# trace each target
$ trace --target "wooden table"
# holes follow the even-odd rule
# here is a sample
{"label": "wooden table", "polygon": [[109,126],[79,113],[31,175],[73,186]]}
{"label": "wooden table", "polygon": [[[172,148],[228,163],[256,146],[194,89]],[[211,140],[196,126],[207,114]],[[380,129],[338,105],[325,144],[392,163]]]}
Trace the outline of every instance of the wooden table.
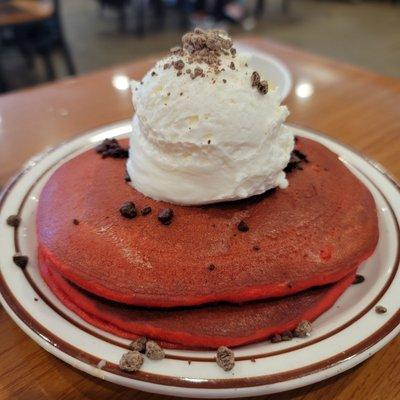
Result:
{"label": "wooden table", "polygon": [[54,7],[51,2],[38,0],[12,0],[0,4],[0,28],[2,27],[34,22],[35,22],[49,18],[54,13]]}
{"label": "wooden table", "polygon": [[[277,56],[287,63],[294,76],[294,89],[286,101],[292,113],[288,121],[326,133],[352,146],[378,161],[396,178],[400,178],[400,81],[375,74],[365,70],[313,55],[268,41],[254,38],[246,41]],[[155,59],[150,59],[120,67],[58,82],[0,97],[0,185],[4,183],[29,157],[45,148],[98,126],[130,117],[132,113],[129,90],[125,88],[124,76],[139,79]],[[0,400],[7,399],[97,399],[167,399],[163,396],[141,393],[114,385],[89,376],[68,366],[40,348],[21,331],[2,310],[0,314]],[[267,399],[338,400],[391,400],[400,399],[400,341],[398,337],[366,362],[350,371],[324,382],[291,392],[263,398]]]}

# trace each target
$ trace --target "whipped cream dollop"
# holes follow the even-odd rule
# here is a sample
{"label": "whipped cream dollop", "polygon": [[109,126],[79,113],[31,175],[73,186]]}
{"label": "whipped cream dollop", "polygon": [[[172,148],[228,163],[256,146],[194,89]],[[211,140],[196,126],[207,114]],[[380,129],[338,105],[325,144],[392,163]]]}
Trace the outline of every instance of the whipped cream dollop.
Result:
{"label": "whipped cream dollop", "polygon": [[262,77],[250,67],[248,55],[237,54],[229,37],[221,31],[204,31],[197,29],[193,33],[185,34],[182,48],[173,48],[168,56],[156,63],[155,67],[148,72],[141,82],[132,81],[133,102],[135,110],[132,134],[130,140],[130,156],[127,162],[127,170],[133,186],[145,195],[155,199],[183,205],[196,205],[247,198],[275,187],[286,188],[288,184],[283,170],[288,163],[294,144],[293,134],[283,123],[288,115],[287,107],[281,106],[277,90],[268,87],[267,77]]}

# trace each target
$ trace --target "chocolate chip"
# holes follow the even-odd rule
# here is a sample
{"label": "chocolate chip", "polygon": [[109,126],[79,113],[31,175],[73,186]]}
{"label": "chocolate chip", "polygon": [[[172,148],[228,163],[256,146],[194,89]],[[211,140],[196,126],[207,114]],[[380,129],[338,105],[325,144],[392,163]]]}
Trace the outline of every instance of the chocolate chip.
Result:
{"label": "chocolate chip", "polygon": [[131,179],[127,171],[126,170],[124,178],[125,182],[131,182]]}
{"label": "chocolate chip", "polygon": [[123,204],[120,209],[120,212],[123,217],[130,219],[135,218],[137,215],[137,213],[134,202],[128,201]]}
{"label": "chocolate chip", "polygon": [[144,360],[142,354],[141,354],[137,351],[129,351],[125,353],[124,353],[121,358],[119,362],[119,368],[124,371],[130,372],[134,372],[139,370],[142,365]]}
{"label": "chocolate chip", "polygon": [[74,225],[79,225],[80,221],[77,219],[73,219],[72,222]]}
{"label": "chocolate chip", "polygon": [[229,66],[231,68],[229,69],[235,70],[235,66],[234,62],[231,62]]}
{"label": "chocolate chip", "polygon": [[225,79],[221,80],[224,82],[222,83],[227,83],[227,80]]}
{"label": "chocolate chip", "polygon": [[282,332],[281,337],[282,337],[282,341],[288,341],[292,340],[293,336],[292,332],[287,330],[287,331]]}
{"label": "chocolate chip", "polygon": [[148,358],[152,360],[160,360],[164,358],[165,354],[163,350],[156,342],[152,341],[148,341],[147,340],[145,353]]}
{"label": "chocolate chip", "polygon": [[158,215],[158,219],[161,223],[165,225],[169,225],[171,223],[173,216],[173,210],[170,208],[165,208],[160,211]]}
{"label": "chocolate chip", "polygon": [[359,284],[365,281],[365,277],[361,275],[357,274],[355,277],[354,281],[351,283],[354,285]]}
{"label": "chocolate chip", "polygon": [[132,341],[129,345],[129,349],[135,351],[137,351],[141,353],[145,353],[146,349],[147,338],[144,336],[142,336]]}
{"label": "chocolate chip", "polygon": [[294,336],[302,338],[309,336],[312,330],[312,326],[310,322],[306,320],[304,320],[300,322],[294,331]]}
{"label": "chocolate chip", "polygon": [[254,245],[253,248],[253,250],[258,251],[260,250],[260,246],[256,245]]}
{"label": "chocolate chip", "polygon": [[11,215],[7,218],[6,222],[9,226],[16,227],[18,227],[20,224],[21,220],[19,216],[17,215]]}
{"label": "chocolate chip", "polygon": [[238,230],[242,232],[246,232],[250,229],[249,228],[246,222],[242,220],[241,220],[237,226]]}
{"label": "chocolate chip", "polygon": [[149,206],[144,207],[141,211],[141,215],[144,216],[145,216],[151,213],[152,211],[151,207]]}
{"label": "chocolate chip", "polygon": [[13,256],[13,260],[16,265],[22,269],[23,269],[27,266],[29,259],[28,257],[19,253],[17,253]]}
{"label": "chocolate chip", "polygon": [[168,63],[165,63],[163,67],[164,70],[168,69],[172,66]]}
{"label": "chocolate chip", "polygon": [[265,81],[261,81],[257,86],[257,88],[259,92],[260,93],[264,95],[268,92],[268,82],[264,80]]}
{"label": "chocolate chip", "polygon": [[215,264],[209,264],[207,268],[208,268],[209,271],[214,271],[216,268]]}
{"label": "chocolate chip", "polygon": [[260,76],[258,72],[254,71],[251,76],[251,86],[253,87],[257,87],[260,82]]}
{"label": "chocolate chip", "polygon": [[233,351],[227,347],[226,346],[222,346],[218,348],[216,356],[216,362],[224,371],[228,371],[232,370],[235,364],[235,360]]}
{"label": "chocolate chip", "polygon": [[379,305],[375,307],[375,309],[376,313],[381,314],[383,314],[387,312],[387,308],[383,306]]}
{"label": "chocolate chip", "polygon": [[209,140],[208,139],[207,144],[211,144],[211,140]]}
{"label": "chocolate chip", "polygon": [[37,302],[39,299],[36,297],[34,297],[34,301]]}
{"label": "chocolate chip", "polygon": [[155,71],[152,71],[151,74],[151,76],[153,76],[157,75]]}
{"label": "chocolate chip", "polygon": [[275,334],[271,337],[270,341],[271,339],[271,343],[277,343],[282,341],[282,338],[280,334]]}
{"label": "chocolate chip", "polygon": [[232,47],[230,50],[230,52],[232,55],[236,55],[236,49]]}

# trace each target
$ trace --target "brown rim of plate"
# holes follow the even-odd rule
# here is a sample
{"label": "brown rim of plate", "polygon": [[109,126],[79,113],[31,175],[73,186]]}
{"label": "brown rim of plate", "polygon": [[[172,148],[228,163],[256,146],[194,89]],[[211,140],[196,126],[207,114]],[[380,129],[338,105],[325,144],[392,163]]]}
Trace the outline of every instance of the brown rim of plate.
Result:
{"label": "brown rim of plate", "polygon": [[[298,378],[330,368],[342,362],[348,358],[360,354],[381,340],[400,324],[400,310],[398,310],[391,319],[384,324],[380,329],[361,342],[349,349],[325,360],[304,367],[281,373],[249,378],[225,379],[208,379],[200,381],[173,377],[149,373],[140,371],[134,374],[128,374],[121,371],[117,365],[108,362],[102,370],[128,378],[158,384],[182,387],[211,388],[234,388],[256,386],[275,383]],[[30,316],[17,300],[7,285],[2,274],[0,274],[0,291],[8,305],[20,320],[42,339],[61,351],[86,364],[94,367],[101,360],[77,348],[57,337]],[[313,341],[308,341],[306,346],[302,345],[293,347],[283,351],[279,351],[253,356],[238,357],[236,361],[241,361],[276,355],[296,350],[327,338],[346,328],[360,318],[375,305],[388,289],[396,274],[399,266],[399,247],[398,247],[395,267],[390,277],[379,294],[370,305],[350,321],[331,332]],[[400,193],[400,188],[397,182],[378,164],[363,156],[352,148],[326,136],[321,135],[349,149],[362,158],[393,183]],[[11,189],[24,174],[37,163],[30,165],[12,179],[1,195],[0,200],[0,209]],[[375,184],[357,168],[351,165],[358,171],[366,177],[384,197],[396,222],[397,237],[399,241],[399,223],[387,198]],[[214,359],[204,358],[197,359],[169,355],[169,358],[177,359],[182,361],[189,360],[193,362],[204,361],[214,361]],[[58,160],[41,175],[29,189],[29,193],[39,180],[61,160]],[[45,153],[37,162],[66,143],[60,145]],[[14,231],[15,245],[19,247],[17,227]],[[30,284],[34,283],[29,275],[25,270],[25,276]],[[20,212],[26,199],[25,197],[19,208]],[[77,151],[75,150],[62,158],[66,158]],[[93,334],[89,329],[88,333]],[[64,314],[59,314],[64,318]],[[69,316],[67,320],[71,322]],[[76,326],[81,329],[80,325]]]}

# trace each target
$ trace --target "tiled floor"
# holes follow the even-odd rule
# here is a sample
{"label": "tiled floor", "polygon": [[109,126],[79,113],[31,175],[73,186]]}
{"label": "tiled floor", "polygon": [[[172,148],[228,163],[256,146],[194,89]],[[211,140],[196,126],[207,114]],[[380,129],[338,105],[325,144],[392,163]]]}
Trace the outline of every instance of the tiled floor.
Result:
{"label": "tiled floor", "polygon": [[[400,5],[396,6],[387,1],[363,2],[300,0],[292,0],[290,17],[265,15],[259,22],[254,30],[249,34],[257,34],[294,45],[304,49],[365,67],[387,75],[400,77]],[[64,0],[62,4],[65,29],[79,73],[81,73],[136,59],[152,53],[164,50],[178,43],[181,34],[176,27],[176,15],[169,15],[167,26],[163,31],[156,33],[147,33],[145,37],[139,38],[132,33],[120,33],[117,28],[117,17],[111,12],[101,15],[97,2],[93,0]],[[15,86],[21,86],[42,78],[40,65],[33,71],[26,71],[23,62],[15,55],[8,60],[12,67]],[[232,28],[232,33],[236,35],[247,35],[240,27]],[[63,68],[61,64],[58,69],[61,76]]]}

